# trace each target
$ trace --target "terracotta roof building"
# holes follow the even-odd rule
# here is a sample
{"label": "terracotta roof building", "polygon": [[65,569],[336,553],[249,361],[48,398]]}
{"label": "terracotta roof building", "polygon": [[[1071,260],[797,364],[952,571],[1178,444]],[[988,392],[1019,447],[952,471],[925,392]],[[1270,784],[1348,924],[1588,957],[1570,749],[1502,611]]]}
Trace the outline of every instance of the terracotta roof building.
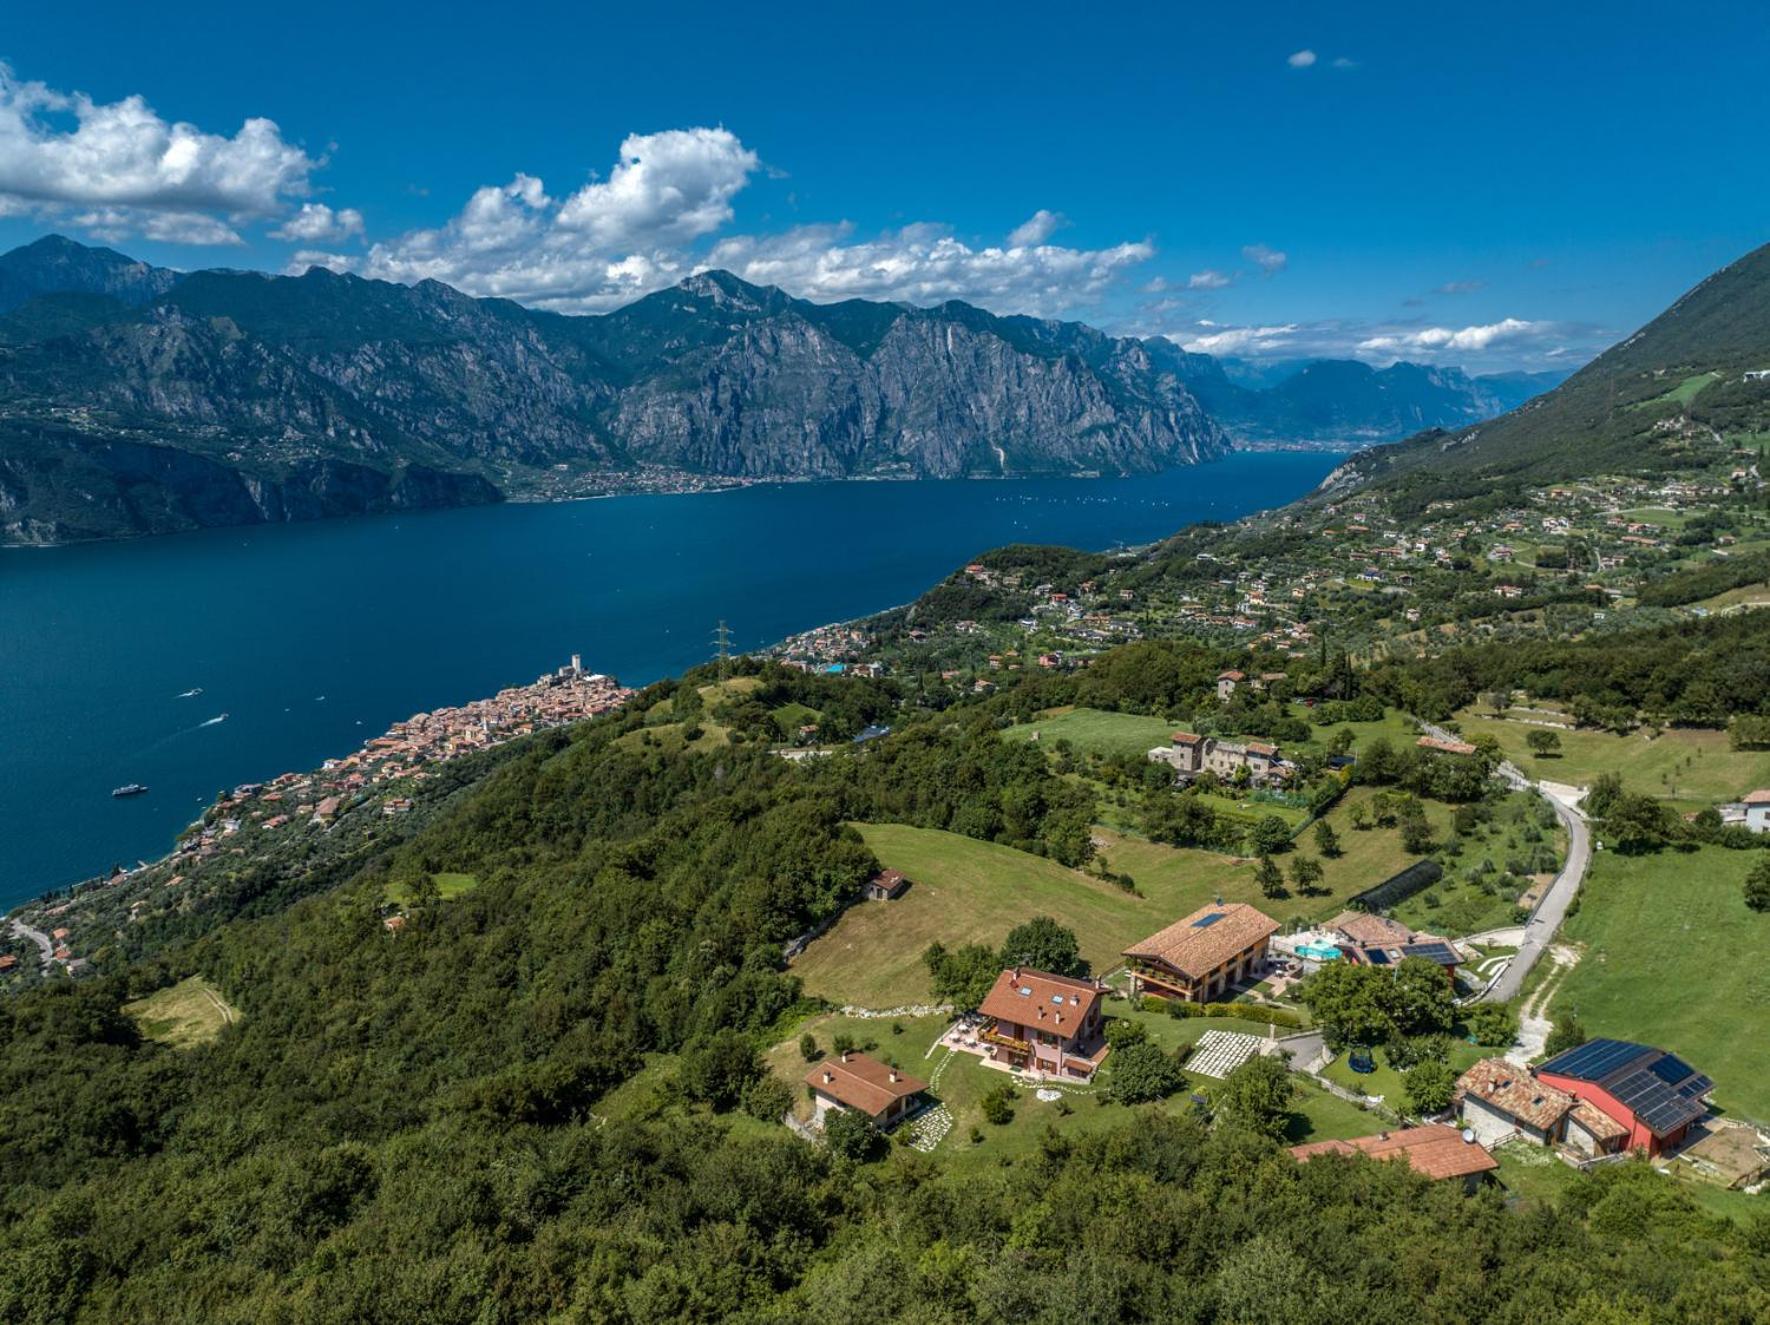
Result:
{"label": "terracotta roof building", "polygon": [[1453,977],[1463,958],[1453,943],[1436,935],[1413,930],[1403,923],[1378,914],[1348,910],[1339,914],[1324,927],[1334,935],[1344,957],[1355,964],[1393,967],[1411,956],[1433,961]]}
{"label": "terracotta roof building", "polygon": [[909,881],[905,875],[894,869],[882,869],[868,880],[863,889],[864,896],[869,900],[883,901],[897,899],[909,886]]}
{"label": "terracotta roof building", "polygon": [[1049,1076],[1085,1080],[1091,1078],[1107,1052],[1102,1036],[1102,986],[1097,983],[1021,968],[1003,970],[977,1010],[987,1021],[981,1036],[991,1059],[1007,1066]]}
{"label": "terracotta roof building", "polygon": [[1270,937],[1279,930],[1279,924],[1252,906],[1241,903],[1217,903],[1202,908],[1124,951],[1132,976],[1132,997],[1147,993],[1201,1003],[1220,996],[1242,980],[1263,969]]}
{"label": "terracotta roof building", "polygon": [[1405,1160],[1417,1172],[1434,1180],[1461,1179],[1471,1187],[1479,1182],[1484,1174],[1498,1168],[1498,1161],[1478,1142],[1464,1140],[1456,1128],[1440,1124],[1431,1124],[1345,1140],[1329,1140],[1292,1147],[1290,1153],[1303,1163],[1322,1154],[1364,1155],[1381,1160]]}
{"label": "terracotta roof building", "polygon": [[846,1052],[813,1065],[805,1077],[805,1083],[811,1092],[819,1124],[830,1109],[839,1108],[860,1113],[882,1127],[889,1127],[914,1110],[919,1096],[928,1083],[858,1052]]}
{"label": "terracotta roof building", "polygon": [[1566,1116],[1577,1102],[1571,1094],[1536,1080],[1529,1070],[1497,1056],[1477,1062],[1460,1077],[1456,1087],[1460,1118],[1484,1144],[1493,1145],[1515,1132],[1543,1145],[1561,1139]]}

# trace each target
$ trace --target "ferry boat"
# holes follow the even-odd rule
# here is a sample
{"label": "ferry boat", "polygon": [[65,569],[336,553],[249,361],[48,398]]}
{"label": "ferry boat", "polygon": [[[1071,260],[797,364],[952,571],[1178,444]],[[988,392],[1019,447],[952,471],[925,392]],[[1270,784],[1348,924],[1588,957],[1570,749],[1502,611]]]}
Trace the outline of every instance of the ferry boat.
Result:
{"label": "ferry boat", "polygon": [[149,789],[145,784],[131,783],[114,789],[111,794],[115,798],[124,798],[145,794]]}

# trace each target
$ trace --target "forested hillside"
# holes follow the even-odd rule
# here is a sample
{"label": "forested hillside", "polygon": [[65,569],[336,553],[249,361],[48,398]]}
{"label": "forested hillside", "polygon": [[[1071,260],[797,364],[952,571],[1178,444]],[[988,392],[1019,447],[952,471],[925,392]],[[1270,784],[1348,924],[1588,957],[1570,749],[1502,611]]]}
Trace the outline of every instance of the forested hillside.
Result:
{"label": "forested hillside", "polygon": [[[923,1320],[1277,1321],[1340,1318],[1585,1322],[1595,1318],[1751,1322],[1770,1308],[1770,1240],[1710,1217],[1644,1167],[1607,1168],[1580,1180],[1561,1209],[1528,1216],[1386,1165],[1320,1162],[1300,1167],[1257,1132],[1159,1113],[962,1177],[906,1148],[865,1163],[808,1144],[776,1124],[755,1052],[802,998],[781,957],[782,941],[841,906],[876,863],[848,822],[863,817],[943,827],[1056,855],[1087,852],[1086,810],[1035,747],[998,738],[1000,702],[923,717],[874,745],[795,765],[748,741],[705,752],[633,744],[641,710],[534,740],[416,835],[373,857],[343,884],[275,913],[196,928],[120,974],[0,1001],[0,1317],[10,1321],[843,1320],[878,1311]],[[240,1017],[210,1043],[179,1050],[146,1038],[122,1003],[193,973],[226,990]],[[820,699],[870,686],[775,674],[769,698]],[[1163,697],[1195,694],[1209,658],[1176,656]],[[1145,673],[1153,655],[1096,679],[1103,701]],[[443,870],[479,883],[446,901],[424,883]],[[401,932],[382,924],[386,896],[410,896]]]}
{"label": "forested hillside", "polygon": [[1658,473],[1701,468],[1723,454],[1722,435],[1770,435],[1770,377],[1748,375],[1770,368],[1770,248],[1767,244],[1708,277],[1652,321],[1552,390],[1494,421],[1382,448],[1360,459],[1357,470],[1363,476],[1398,476],[1449,495],[1478,491],[1479,482],[1501,478],[1552,481],[1603,472]]}

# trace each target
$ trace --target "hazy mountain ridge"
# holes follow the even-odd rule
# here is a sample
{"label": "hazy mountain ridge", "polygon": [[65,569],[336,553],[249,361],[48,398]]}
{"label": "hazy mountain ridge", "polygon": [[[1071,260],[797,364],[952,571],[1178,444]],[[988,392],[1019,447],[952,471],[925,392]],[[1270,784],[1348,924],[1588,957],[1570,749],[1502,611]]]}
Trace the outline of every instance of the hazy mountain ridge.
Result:
{"label": "hazy mountain ridge", "polygon": [[1486,420],[1514,408],[1562,381],[1565,375],[1557,372],[1469,375],[1461,369],[1401,361],[1380,369],[1356,360],[1317,359],[1280,367],[1265,373],[1250,371],[1244,364],[1214,362],[1209,356],[1186,354],[1184,380],[1203,405],[1238,442],[1303,441],[1362,443],[1398,440],[1427,428],[1452,428]]}
{"label": "hazy mountain ridge", "polygon": [[1485,481],[1505,477],[1551,480],[1601,472],[1674,470],[1705,458],[1723,445],[1723,437],[1770,435],[1770,378],[1747,375],[1770,370],[1770,245],[1764,245],[1709,276],[1637,332],[1605,352],[1553,390],[1492,421],[1446,433],[1430,433],[1362,455],[1348,470],[1356,477],[1423,475],[1429,469],[1449,482]]}
{"label": "hazy mountain ridge", "polygon": [[[219,270],[177,275],[51,236],[0,260],[0,512],[0,536],[9,541],[59,541],[345,511],[497,499],[557,470],[611,474],[641,466],[741,478],[1151,472],[1220,455],[1228,440],[1180,381],[1135,340],[1113,338],[1079,324],[999,317],[957,302],[929,309],[858,301],[820,306],[713,271],[598,318],[536,313],[508,301],[472,298],[434,281],[406,287],[313,269],[298,278]],[[133,449],[167,447],[240,476],[218,496],[210,468]],[[274,494],[306,494],[318,482],[328,499],[279,501]],[[235,490],[274,495],[242,506]]]}

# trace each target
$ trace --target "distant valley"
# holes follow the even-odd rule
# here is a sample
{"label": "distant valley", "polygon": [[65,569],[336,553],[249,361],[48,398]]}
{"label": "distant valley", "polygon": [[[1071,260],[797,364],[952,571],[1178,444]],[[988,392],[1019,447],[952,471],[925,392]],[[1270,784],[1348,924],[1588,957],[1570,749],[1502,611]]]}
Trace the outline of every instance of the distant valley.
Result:
{"label": "distant valley", "polygon": [[930,308],[855,300],[819,305],[712,270],[603,316],[570,317],[468,296],[432,280],[410,287],[312,269],[298,277],[220,270],[178,273],[52,235],[0,257],[0,542],[42,544],[376,512],[764,480],[1138,474],[1211,461],[1239,444],[1363,444],[1486,420],[1553,383],[1533,377],[1472,378],[1455,369],[1317,360],[1250,386],[1236,364],[1185,352],[1166,339],[1113,337],[1080,323],[994,315],[955,300]]}

